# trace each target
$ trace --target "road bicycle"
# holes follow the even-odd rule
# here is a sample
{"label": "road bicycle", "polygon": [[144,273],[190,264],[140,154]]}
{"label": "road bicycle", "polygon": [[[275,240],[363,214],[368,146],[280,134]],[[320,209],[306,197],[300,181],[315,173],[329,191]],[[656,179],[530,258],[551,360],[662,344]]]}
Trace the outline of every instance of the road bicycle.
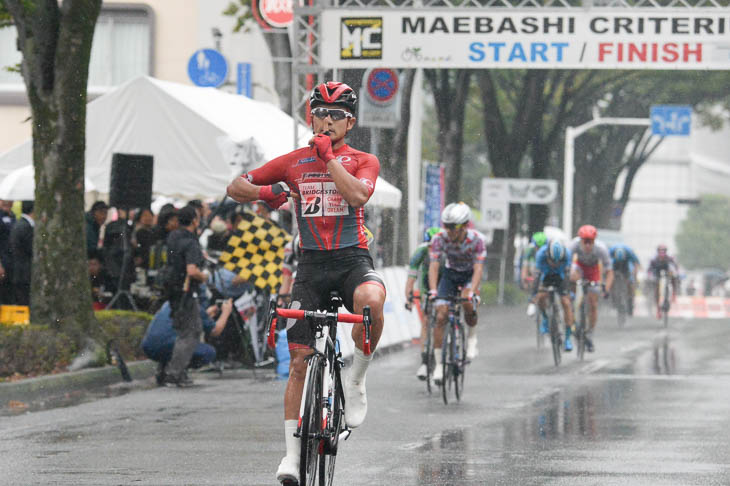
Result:
{"label": "road bicycle", "polygon": [[342,301],[337,292],[332,292],[328,309],[314,311],[298,309],[277,308],[275,300],[271,301],[267,318],[269,331],[267,340],[269,347],[274,347],[277,318],[289,318],[306,321],[311,328],[315,337],[314,351],[307,359],[307,369],[300,408],[298,426],[295,436],[301,439],[301,447],[299,481],[299,486],[328,486],[332,484],[338,447],[341,440],[346,440],[351,432],[345,422],[345,398],[341,374],[341,370],[344,365],[337,343],[337,322],[363,323],[363,352],[368,356],[371,351],[370,329],[372,320],[370,307],[365,306],[362,314],[339,313],[338,309],[342,306]]}
{"label": "road bicycle", "polygon": [[575,330],[576,354],[579,360],[583,361],[586,345],[587,321],[587,317],[589,313],[589,302],[586,297],[591,291],[595,292],[595,288],[601,285],[599,282],[583,280],[576,281],[576,290],[578,293],[576,296],[577,318],[575,322]]}
{"label": "road bicycle", "polygon": [[443,336],[442,351],[442,359],[443,377],[441,383],[442,394],[444,403],[448,404],[452,388],[456,400],[460,401],[463,391],[466,366],[469,362],[466,356],[466,339],[465,324],[461,318],[462,303],[471,301],[476,310],[476,302],[472,299],[457,296],[443,298],[448,301],[448,316]]}
{"label": "road bicycle", "polygon": [[614,271],[614,282],[611,291],[613,303],[617,313],[617,323],[619,328],[623,328],[627,320],[630,306],[629,283],[628,275],[621,271]]}
{"label": "road bicycle", "polygon": [[[562,315],[562,305],[560,301],[560,295],[556,286],[549,286],[540,289],[540,292],[547,292],[548,296],[548,305],[544,312],[548,315],[549,332],[555,366],[559,366],[561,362],[561,349],[562,343],[561,322],[564,322]],[[536,313],[542,317],[543,311]]]}
{"label": "road bicycle", "polygon": [[661,270],[657,283],[657,287],[659,294],[659,298],[658,300],[660,312],[664,327],[668,327],[668,323],[669,311],[671,306],[670,285],[670,278],[666,270]]}

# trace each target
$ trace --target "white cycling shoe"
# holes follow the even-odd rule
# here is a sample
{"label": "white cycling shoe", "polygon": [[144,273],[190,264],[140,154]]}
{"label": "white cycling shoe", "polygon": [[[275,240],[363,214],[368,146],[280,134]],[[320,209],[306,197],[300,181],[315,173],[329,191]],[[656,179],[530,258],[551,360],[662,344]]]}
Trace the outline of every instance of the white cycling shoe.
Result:
{"label": "white cycling shoe", "polygon": [[299,457],[286,455],[281,461],[276,474],[277,481],[281,482],[288,481],[292,481],[298,484],[299,478]]}
{"label": "white cycling shoe", "polygon": [[427,376],[427,365],[423,362],[419,367],[417,371],[416,375],[419,380],[426,380]]}
{"label": "white cycling shoe", "polygon": [[345,381],[344,387],[345,397],[345,416],[346,424],[351,428],[357,428],[362,424],[367,413],[367,400],[365,383],[365,379],[360,383],[351,383],[348,377]]}
{"label": "white cycling shoe", "polygon": [[437,362],[435,367],[434,368],[432,376],[433,377],[433,381],[436,386],[440,386],[443,380],[443,367],[441,363]]}
{"label": "white cycling shoe", "polygon": [[533,303],[529,303],[527,309],[526,314],[531,317],[535,315],[536,313],[537,308],[535,304]]}
{"label": "white cycling shoe", "polygon": [[467,338],[467,344],[466,355],[467,359],[471,360],[476,358],[479,354],[477,346],[477,338],[476,334],[475,334]]}

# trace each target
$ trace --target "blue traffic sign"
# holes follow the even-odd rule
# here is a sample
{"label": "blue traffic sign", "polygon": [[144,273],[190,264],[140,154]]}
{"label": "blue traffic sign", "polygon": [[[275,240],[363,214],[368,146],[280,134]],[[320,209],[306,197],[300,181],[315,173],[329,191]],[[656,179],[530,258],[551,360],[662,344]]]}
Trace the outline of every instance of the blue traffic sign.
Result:
{"label": "blue traffic sign", "polygon": [[690,135],[692,106],[663,105],[651,106],[650,116],[652,129],[652,134],[662,136],[686,136]]}
{"label": "blue traffic sign", "polygon": [[399,81],[397,73],[391,69],[378,68],[371,71],[368,77],[367,84],[367,92],[373,102],[379,104],[388,104],[393,101],[399,86]]}
{"label": "blue traffic sign", "polygon": [[221,53],[213,49],[200,49],[193,54],[188,63],[188,76],[195,85],[203,87],[218,87],[226,81],[228,73],[228,63]]}

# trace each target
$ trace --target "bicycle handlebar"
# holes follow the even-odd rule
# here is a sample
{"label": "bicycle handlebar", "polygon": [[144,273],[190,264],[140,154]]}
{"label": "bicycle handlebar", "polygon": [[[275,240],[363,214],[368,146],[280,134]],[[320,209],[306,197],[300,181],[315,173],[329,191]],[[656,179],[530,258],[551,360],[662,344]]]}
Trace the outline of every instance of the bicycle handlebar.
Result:
{"label": "bicycle handlebar", "polygon": [[268,319],[269,321],[269,329],[267,341],[268,346],[272,349],[275,347],[275,333],[278,317],[289,318],[300,320],[333,319],[338,322],[349,323],[363,323],[363,353],[367,355],[371,354],[371,339],[370,335],[372,320],[369,306],[363,307],[363,314],[356,314],[316,311],[310,311],[298,309],[277,308],[275,302],[271,301]]}

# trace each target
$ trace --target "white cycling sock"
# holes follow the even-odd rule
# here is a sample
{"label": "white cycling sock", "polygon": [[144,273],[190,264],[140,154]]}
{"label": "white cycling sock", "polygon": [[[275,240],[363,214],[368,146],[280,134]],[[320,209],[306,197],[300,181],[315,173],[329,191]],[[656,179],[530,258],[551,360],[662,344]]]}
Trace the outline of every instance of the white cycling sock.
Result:
{"label": "white cycling sock", "polygon": [[353,360],[349,375],[349,379],[352,384],[360,384],[364,382],[367,369],[372,359],[373,354],[365,355],[363,351],[356,347],[354,348]]}
{"label": "white cycling sock", "polygon": [[467,332],[467,338],[471,338],[471,337],[476,335],[476,325],[472,326],[467,326],[468,331]]}
{"label": "white cycling sock", "polygon": [[442,348],[434,348],[434,352],[435,364],[436,367],[440,367],[442,363]]}
{"label": "white cycling sock", "polygon": [[285,436],[286,450],[286,455],[295,457],[299,460],[301,449],[301,443],[300,438],[294,436],[297,430],[298,420],[285,420],[284,423]]}

